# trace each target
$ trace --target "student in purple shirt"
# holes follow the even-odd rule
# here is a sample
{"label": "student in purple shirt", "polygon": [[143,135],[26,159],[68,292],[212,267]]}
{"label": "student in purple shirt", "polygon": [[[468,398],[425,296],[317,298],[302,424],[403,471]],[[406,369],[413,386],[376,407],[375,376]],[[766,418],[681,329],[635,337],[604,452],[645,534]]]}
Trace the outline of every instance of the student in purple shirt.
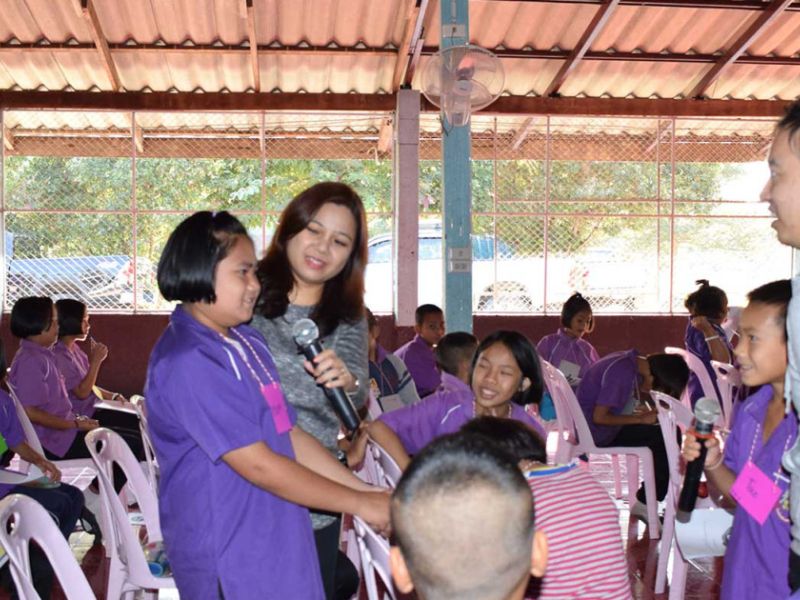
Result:
{"label": "student in purple shirt", "polygon": [[381,530],[388,524],[388,497],[360,481],[309,435],[296,427],[296,413],[283,394],[274,360],[261,335],[248,325],[260,292],[254,247],[243,225],[227,212],[205,212],[196,213],[182,222],[169,237],[158,266],[158,286],[166,300],[182,302],[172,314],[169,325],[150,356],[146,389],[149,423],[160,467],[159,508],[167,553],[181,597],[196,599],[322,599],[324,595],[307,505],[322,510],[357,514]]}
{"label": "student in purple shirt", "polygon": [[600,358],[593,345],[583,339],[584,335],[594,330],[595,323],[590,303],[580,294],[576,292],[563,305],[561,315],[561,326],[556,333],[543,337],[537,346],[537,350],[541,358],[547,361],[563,372],[571,386],[575,389],[588,368]]}
{"label": "student in purple shirt", "polygon": [[[785,412],[784,385],[787,362],[786,313],[791,294],[790,280],[780,280],[764,285],[748,293],[749,304],[742,313],[740,324],[741,337],[735,351],[744,385],[752,387],[763,386],[743,402],[726,442],[723,456],[717,437],[706,440],[707,454],[705,464],[706,477],[736,508],[733,525],[725,556],[721,593],[721,599],[756,598],[763,600],[781,600],[789,597],[790,589],[788,581],[790,530],[788,478],[781,465],[781,456],[794,442],[797,436],[797,420],[794,414]],[[684,458],[690,462],[699,456],[700,446],[693,434],[687,434],[683,448]],[[767,514],[760,514],[746,495],[737,492],[754,486],[758,491]],[[774,494],[767,492],[771,488],[778,490]],[[753,479],[753,473],[761,479]]]}
{"label": "student in purple shirt", "polygon": [[[52,487],[52,483],[35,481],[20,485],[0,484],[0,498],[13,494],[22,494],[39,502],[53,517],[62,534],[68,539],[74,529],[84,504],[82,493],[77,487],[62,483]],[[56,466],[30,447],[25,440],[24,432],[18,418],[13,399],[4,391],[0,389],[0,433],[8,448],[24,460],[37,467],[50,481],[59,482],[61,474]],[[42,600],[47,600],[51,594],[53,571],[45,555],[33,545],[30,550],[31,571],[35,588]],[[0,570],[0,584],[15,591],[7,563]],[[0,345],[0,383],[5,380],[6,362],[2,345]]]}
{"label": "student in purple shirt", "polygon": [[[685,335],[685,348],[696,356],[703,362],[713,384],[719,401],[720,395],[716,380],[716,374],[711,365],[712,360],[725,363],[731,363],[733,359],[733,349],[721,325],[728,313],[728,301],[726,293],[720,288],[709,285],[708,280],[697,280],[698,289],[686,297],[685,304],[690,316]],[[688,388],[692,405],[704,395],[700,381],[694,373],[690,373]]]}
{"label": "student in purple shirt", "polygon": [[[678,355],[656,354],[641,357],[635,349],[608,354],[590,367],[578,388],[577,397],[597,446],[649,447],[653,456],[657,500],[661,501],[666,496],[669,480],[669,475],[666,451],[657,419],[657,410],[649,404],[649,390],[658,390],[678,399],[686,386],[689,370],[684,360]],[[638,517],[645,517],[647,500],[643,484],[637,492],[637,503],[631,507],[631,515]]]}
{"label": "student in purple shirt", "polygon": [[100,368],[108,353],[107,347],[91,338],[88,357],[76,342],[86,340],[90,330],[88,310],[84,303],[73,299],[61,299],[55,302],[59,327],[58,341],[53,350],[55,361],[63,377],[74,410],[77,414],[98,419],[104,427],[110,428],[122,435],[136,455],[141,442],[138,416],[132,412],[96,407],[95,403],[104,401],[112,405],[127,406],[134,410],[121,394],[109,391],[96,386]]}
{"label": "student in purple shirt", "polygon": [[425,304],[418,307],[415,312],[415,337],[409,342],[397,349],[394,354],[404,362],[415,384],[419,397],[423,398],[436,390],[440,383],[441,375],[436,365],[433,349],[445,333],[444,314],[438,306],[431,304]]}
{"label": "student in purple shirt", "polygon": [[417,453],[435,438],[459,430],[461,426],[476,416],[495,416],[523,421],[544,435],[541,425],[522,408],[528,404],[538,404],[541,400],[543,385],[538,356],[532,344],[520,333],[509,331],[497,331],[486,338],[476,347],[476,340],[470,333],[458,332],[444,335],[436,349],[437,360],[443,372],[442,383],[437,391],[417,404],[384,414],[369,426],[369,434],[393,456],[402,469],[410,462],[408,455]]}

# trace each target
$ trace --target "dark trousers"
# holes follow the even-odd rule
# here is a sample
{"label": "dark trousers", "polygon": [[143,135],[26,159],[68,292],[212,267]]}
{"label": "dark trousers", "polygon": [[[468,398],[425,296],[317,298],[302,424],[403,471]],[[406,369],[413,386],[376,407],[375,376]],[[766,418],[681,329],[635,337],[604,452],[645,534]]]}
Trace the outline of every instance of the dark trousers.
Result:
{"label": "dark trousers", "polygon": [[[84,500],[82,492],[76,487],[62,483],[59,487],[50,489],[38,488],[21,485],[12,489],[9,493],[25,495],[35,500],[49,512],[55,521],[66,540],[74,529],[83,506]],[[30,545],[30,566],[34,587],[39,595],[44,600],[50,598],[54,575],[49,562],[44,553],[36,545]],[[7,589],[11,590],[12,598],[18,597],[11,577],[9,565],[5,565],[0,572],[0,583]]]}
{"label": "dark trousers", "polygon": [[792,551],[790,551],[789,568],[789,582],[792,593],[796,592],[800,587],[800,555],[798,555]]}
{"label": "dark trousers", "polygon": [[333,523],[323,528],[314,530],[315,539],[326,600],[347,600],[358,591],[359,583],[358,573],[353,564],[339,549],[341,522],[341,518],[337,518]]}
{"label": "dark trousers", "polygon": [[[615,438],[607,446],[638,447],[647,447],[651,450],[653,457],[657,501],[663,500],[668,490],[669,480],[669,469],[666,450],[659,425],[651,425],[637,424],[622,426]],[[643,503],[647,501],[643,483],[636,494],[638,500]]]}

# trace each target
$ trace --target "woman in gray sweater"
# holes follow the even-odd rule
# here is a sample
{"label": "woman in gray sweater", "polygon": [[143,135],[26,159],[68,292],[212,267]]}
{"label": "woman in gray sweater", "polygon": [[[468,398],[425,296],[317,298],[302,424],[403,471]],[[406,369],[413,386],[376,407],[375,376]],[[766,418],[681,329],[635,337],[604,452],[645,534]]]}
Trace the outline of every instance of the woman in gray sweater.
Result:
{"label": "woman in gray sweater", "polygon": [[[364,208],[359,196],[346,184],[325,182],[310,187],[294,198],[284,210],[270,245],[258,268],[262,291],[252,325],[264,335],[275,360],[287,398],[296,410],[299,426],[317,439],[333,453],[338,455],[337,439],[340,424],[321,387],[342,387],[357,408],[363,406],[367,395],[368,367],[367,329],[363,303],[364,275],[367,259],[367,232]],[[348,597],[353,593],[342,580],[352,579],[354,568],[338,550],[341,516],[311,512],[327,598]],[[292,325],[301,318],[310,318],[317,323],[325,350],[311,363],[304,359],[292,337]]]}

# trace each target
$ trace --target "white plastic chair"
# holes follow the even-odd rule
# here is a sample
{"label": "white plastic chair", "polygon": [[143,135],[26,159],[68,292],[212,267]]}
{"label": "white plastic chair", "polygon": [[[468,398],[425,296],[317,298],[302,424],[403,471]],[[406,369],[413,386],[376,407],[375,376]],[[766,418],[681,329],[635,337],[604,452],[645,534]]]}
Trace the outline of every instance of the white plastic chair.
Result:
{"label": "white plastic chair", "polygon": [[[665,510],[655,582],[655,594],[662,594],[665,588],[667,571],[670,553],[674,550],[672,572],[670,580],[670,600],[678,600],[683,598],[688,567],[688,563],[680,549],[675,533],[675,522],[678,501],[683,480],[680,470],[680,449],[675,432],[678,427],[683,434],[692,426],[694,418],[692,413],[678,400],[666,394],[651,390],[650,394],[657,406],[659,423],[664,441],[669,465],[670,481],[667,495],[665,499]],[[697,498],[696,508],[714,506],[710,499]]]}
{"label": "white plastic chair", "polygon": [[734,402],[742,384],[740,372],[734,365],[712,360],[711,364],[716,376],[718,388],[721,396],[720,400],[723,413],[724,423],[725,429],[730,429],[732,423]]}
{"label": "white plastic chair", "polygon": [[[384,600],[388,597],[392,600],[397,600],[397,596],[394,590],[389,561],[389,544],[387,540],[374,531],[371,527],[358,517],[354,516],[354,523],[367,592],[368,600]],[[383,596],[379,594],[378,578],[382,582],[386,592]]]}
{"label": "white plastic chair", "polygon": [[373,484],[379,487],[384,487],[394,489],[402,475],[402,471],[394,459],[390,456],[386,450],[374,441],[369,440],[367,444],[368,450],[372,455],[375,460],[375,466],[378,478],[378,481]]}
{"label": "white plastic chair", "polygon": [[585,416],[572,389],[563,374],[549,364],[545,376],[549,381],[548,385],[551,391],[557,412],[561,410],[570,421],[568,428],[569,436],[566,441],[567,455],[561,462],[567,462],[582,454],[590,455],[607,454],[614,459],[621,454],[626,457],[628,480],[628,496],[629,506],[633,506],[636,500],[636,492],[639,486],[638,481],[639,467],[641,467],[646,496],[650,500],[647,504],[649,538],[659,539],[660,527],[657,508],[654,464],[651,450],[646,447],[599,447],[595,444]]}
{"label": "white plastic chair", "polygon": [[23,495],[13,494],[0,500],[0,542],[9,557],[11,572],[21,600],[40,600],[33,586],[29,556],[29,545],[31,540],[35,541],[47,557],[68,600],[84,600],[96,598],[85,576],[71,551],[70,547],[50,515],[37,501]]}
{"label": "white plastic chair", "polygon": [[129,400],[133,405],[139,420],[139,428],[142,439],[146,462],[147,472],[149,482],[155,493],[158,494],[158,486],[160,473],[155,454],[153,443],[149,433],[146,409],[145,398],[140,395],[132,395]]}
{"label": "white plastic chair", "polygon": [[157,498],[149,484],[142,468],[125,442],[117,433],[105,428],[99,428],[86,434],[86,444],[97,467],[100,484],[103,510],[109,523],[109,546],[111,550],[107,595],[108,599],[132,598],[138,590],[145,590],[145,596],[149,595],[147,590],[176,587],[172,577],[153,577],[146,561],[142,545],[130,521],[128,512],[114,489],[112,467],[115,463],[121,468],[127,479],[129,491],[133,494],[143,517],[149,543],[163,541],[160,528]]}
{"label": "white plastic chair", "polygon": [[[566,413],[563,403],[557,403],[555,400],[556,390],[551,388],[557,387],[557,383],[552,382],[551,372],[558,369],[550,363],[540,358],[540,365],[545,381],[545,385],[553,400],[556,413],[556,418],[555,422],[543,422],[545,430],[547,434],[556,431],[558,436],[555,454],[555,464],[564,464],[569,461],[568,457],[570,452],[568,443],[568,439],[571,426],[571,419]],[[619,488],[619,471],[615,464],[615,474],[618,490]],[[526,411],[533,416],[528,410],[526,406]]]}

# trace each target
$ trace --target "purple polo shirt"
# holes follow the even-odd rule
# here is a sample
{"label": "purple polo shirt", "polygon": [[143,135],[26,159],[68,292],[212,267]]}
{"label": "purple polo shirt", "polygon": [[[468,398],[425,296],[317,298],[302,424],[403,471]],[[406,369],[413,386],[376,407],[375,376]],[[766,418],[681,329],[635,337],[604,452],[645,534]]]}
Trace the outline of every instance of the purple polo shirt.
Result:
{"label": "purple polo shirt", "polygon": [[420,398],[430,395],[438,388],[441,380],[441,374],[437,368],[433,350],[418,334],[411,341],[397,349],[394,353],[404,362],[416,386]]}
{"label": "purple polo shirt", "polygon": [[597,446],[609,446],[622,426],[599,425],[594,423],[593,414],[595,406],[609,406],[611,414],[619,415],[628,403],[633,393],[638,377],[637,358],[639,353],[635,350],[630,350],[612,353],[602,358],[588,368],[578,387],[577,398],[585,416]]}
{"label": "purple polo shirt", "polygon": [[[0,389],[0,434],[5,440],[9,448],[13,448],[25,441],[25,437],[24,432],[17,416],[16,410],[13,399],[4,391]],[[0,483],[0,498],[4,497],[10,493],[16,487],[16,484],[4,484]]]}
{"label": "purple polo shirt", "polygon": [[[685,349],[698,357],[703,363],[708,373],[718,398],[721,398],[717,383],[716,375],[711,364],[711,353],[705,340],[705,335],[698,329],[691,325],[691,317],[686,329],[685,336]],[[687,386],[692,405],[704,395],[701,384],[694,372],[690,371],[689,379]],[[733,361],[733,349],[723,329],[718,325],[711,323],[716,335],[719,335],[728,350]]]}
{"label": "purple polo shirt", "polygon": [[[279,381],[273,359],[261,334],[248,326],[239,326],[233,329],[247,339],[259,359],[243,344],[227,344],[220,334],[198,323],[179,306],[172,314],[169,325],[154,348],[149,361],[146,391],[149,425],[161,471],[159,497],[161,525],[170,562],[181,597],[196,599],[217,599],[218,581],[226,598],[253,599],[324,598],[319,566],[308,510],[276,496],[247,481],[227,465],[222,457],[229,452],[263,441],[273,452],[295,459],[289,432],[278,433],[270,410],[241,352],[264,383],[269,381],[258,360],[266,367],[273,381]],[[285,404],[293,426],[297,419],[293,407]]]}
{"label": "purple polo shirt", "polygon": [[[378,418],[394,431],[409,454],[416,454],[429,443],[440,436],[456,432],[466,423],[474,417],[474,398],[471,388],[459,379],[447,373],[442,373],[442,383],[436,391],[418,403],[383,414]],[[511,403],[511,418],[523,422],[544,436],[544,432],[540,424],[525,412],[522,406]]]}
{"label": "purple polo shirt", "polygon": [[579,378],[584,378],[587,368],[599,360],[599,356],[595,348],[588,342],[580,338],[573,337],[565,333],[561,327],[557,332],[542,338],[537,346],[537,351],[541,358],[558,368],[562,361],[567,361],[580,366]]}
{"label": "purple polo shirt", "polygon": [[[760,600],[783,600],[789,596],[788,573],[789,546],[791,541],[788,506],[788,497],[784,508],[774,508],[762,527],[740,507],[736,509],[732,530],[725,557],[721,593],[721,599],[756,598]],[[781,466],[781,457],[787,447],[791,447],[797,435],[797,417],[791,412],[786,415],[767,441],[763,444],[763,424],[773,391],[771,386],[765,385],[747,399],[738,414],[725,446],[724,464],[738,474],[749,459],[754,438],[756,441],[751,459],[774,483],[775,479],[783,494],[788,495],[789,483],[774,474],[787,475]]]}
{"label": "purple polo shirt", "polygon": [[95,402],[100,400],[93,391],[84,399],[79,398],[73,391],[82,382],[89,370],[89,362],[86,354],[77,344],[73,344],[71,349],[60,341],[53,348],[54,359],[63,377],[73,409],[78,414],[90,417],[95,413]]}
{"label": "purple polo shirt", "polygon": [[[34,407],[66,420],[74,420],[76,416],[68,396],[63,377],[58,369],[51,349],[43,347],[29,340],[23,339],[13,360],[8,380],[22,405],[26,407]],[[34,428],[43,447],[56,456],[62,457],[70,447],[77,433],[76,429],[58,430],[34,424]]]}

